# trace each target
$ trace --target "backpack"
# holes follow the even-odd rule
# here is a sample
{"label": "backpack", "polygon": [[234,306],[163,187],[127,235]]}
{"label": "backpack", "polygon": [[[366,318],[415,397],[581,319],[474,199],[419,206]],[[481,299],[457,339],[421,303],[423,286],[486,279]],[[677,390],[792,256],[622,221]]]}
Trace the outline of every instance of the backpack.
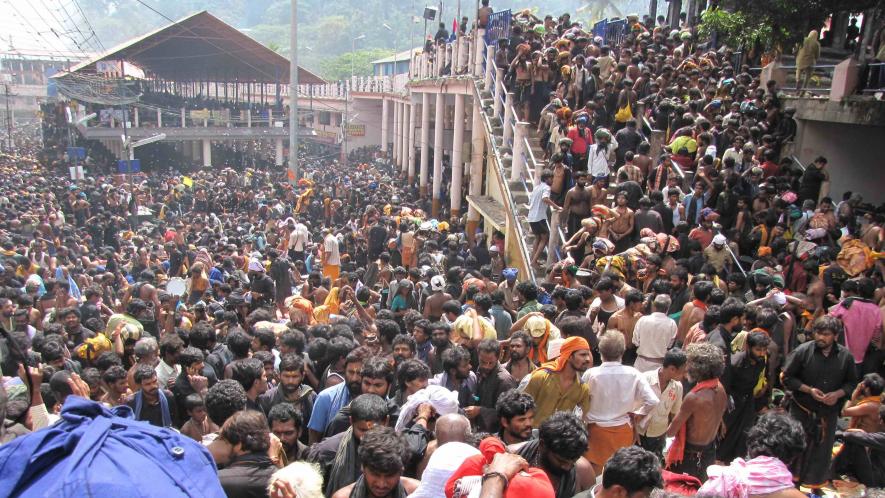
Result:
{"label": "backpack", "polygon": [[16,439],[0,448],[0,496],[43,496],[64,497],[97,496],[151,496],[224,497],[213,459],[208,450],[197,442],[172,430],[160,428],[134,419],[132,410],[127,406],[119,406],[109,409],[98,403],[70,395],[66,400],[59,423]]}

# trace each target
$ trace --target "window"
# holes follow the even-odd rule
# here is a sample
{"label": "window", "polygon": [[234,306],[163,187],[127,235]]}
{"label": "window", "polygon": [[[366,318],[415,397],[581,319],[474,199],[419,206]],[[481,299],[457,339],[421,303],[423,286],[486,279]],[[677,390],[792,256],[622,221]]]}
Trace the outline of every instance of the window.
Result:
{"label": "window", "polygon": [[330,125],[331,123],[331,113],[329,112],[322,111],[318,113],[318,120],[319,124],[324,125]]}

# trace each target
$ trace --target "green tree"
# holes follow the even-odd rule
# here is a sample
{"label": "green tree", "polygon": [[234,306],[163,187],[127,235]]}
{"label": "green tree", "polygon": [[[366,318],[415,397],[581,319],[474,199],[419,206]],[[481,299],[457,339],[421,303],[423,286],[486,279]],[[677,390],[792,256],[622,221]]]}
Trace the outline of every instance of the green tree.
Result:
{"label": "green tree", "polygon": [[353,67],[353,75],[358,76],[369,76],[373,74],[372,61],[393,55],[393,52],[385,49],[364,49],[351,52],[345,53],[333,58],[326,59],[321,61],[319,66],[321,76],[326,79],[331,81],[347,79],[351,76],[351,67]]}
{"label": "green tree", "polygon": [[758,45],[767,50],[773,49],[783,53],[791,53],[797,44],[813,29],[820,30],[829,16],[834,13],[843,12],[858,12],[877,5],[881,0],[734,0],[720,3],[722,9],[712,9],[702,13],[701,34],[709,34],[716,31],[728,45],[737,48],[748,48]]}

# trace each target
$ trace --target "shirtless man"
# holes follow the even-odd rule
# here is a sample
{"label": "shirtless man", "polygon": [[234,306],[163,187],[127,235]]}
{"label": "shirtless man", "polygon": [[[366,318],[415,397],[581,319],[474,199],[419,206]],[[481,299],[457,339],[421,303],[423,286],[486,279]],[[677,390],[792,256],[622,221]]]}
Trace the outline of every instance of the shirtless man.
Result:
{"label": "shirtless man", "polygon": [[642,178],[647,178],[649,173],[651,170],[653,165],[653,161],[649,154],[651,149],[649,142],[641,142],[637,149],[637,153],[634,157],[633,163],[642,171]]}
{"label": "shirtless man", "polygon": [[625,304],[624,308],[618,310],[609,319],[607,328],[617,330],[623,334],[627,347],[622,358],[623,365],[633,365],[636,358],[636,347],[632,344],[633,331],[638,320],[643,316],[641,311],[644,304],[643,299],[643,295],[640,291],[633,289],[624,296]]}
{"label": "shirtless man", "polygon": [[576,173],[576,184],[566,194],[563,206],[563,211],[568,215],[563,219],[567,219],[567,230],[568,234],[575,234],[581,227],[581,220],[590,216],[590,211],[592,198],[590,190],[586,188],[587,177],[588,175],[586,171],[581,171]]}
{"label": "shirtless man", "polygon": [[590,195],[590,207],[600,204],[607,206],[609,205],[607,198],[608,192],[604,185],[607,177],[603,176],[593,178],[591,186],[589,189]]}
{"label": "shirtless man", "polygon": [[551,185],[551,197],[555,202],[560,203],[562,202],[566,193],[567,184],[569,183],[569,178],[571,174],[571,169],[562,163],[561,156],[553,158],[558,160],[554,160],[552,169],[553,173],[553,182]]}
{"label": "shirtless man", "polygon": [[625,191],[619,191],[616,196],[616,206],[614,209],[618,216],[612,222],[610,229],[610,240],[615,243],[615,253],[619,253],[624,251],[629,248],[632,242],[631,237],[634,226],[634,213],[627,205],[627,195]]}
{"label": "shirtless man", "polygon": [[328,294],[329,290],[322,286],[322,275],[318,272],[313,272],[308,276],[307,285],[302,286],[302,297],[312,301],[314,306],[319,306],[323,305]]}
{"label": "shirtless man", "polygon": [[442,316],[442,305],[453,298],[448,293],[444,292],[446,284],[445,280],[441,275],[437,275],[431,278],[430,285],[432,293],[425,301],[423,312],[423,317],[433,322],[439,321]]}
{"label": "shirtless man", "polygon": [[685,340],[686,333],[694,325],[701,322],[706,314],[707,304],[714,285],[708,281],[699,281],[694,283],[692,290],[693,299],[683,306],[682,311],[678,325],[677,336],[677,341],[681,343]]}
{"label": "shirtless man", "polygon": [[725,368],[724,358],[719,349],[711,343],[694,343],[687,348],[687,371],[688,379],[697,383],[693,389],[686,395],[679,411],[668,428],[667,437],[673,437],[682,432],[684,444],[682,448],[674,442],[667,454],[666,459],[671,471],[678,473],[686,473],[698,478],[703,482],[707,480],[706,468],[715,462],[716,446],[715,441],[720,432],[728,398],[724,388],[718,380]]}

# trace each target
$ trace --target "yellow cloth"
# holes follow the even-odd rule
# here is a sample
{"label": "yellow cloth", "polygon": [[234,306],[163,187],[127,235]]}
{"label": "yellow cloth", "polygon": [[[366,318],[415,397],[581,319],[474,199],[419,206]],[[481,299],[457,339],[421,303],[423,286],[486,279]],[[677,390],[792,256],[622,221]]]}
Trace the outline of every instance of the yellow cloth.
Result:
{"label": "yellow cloth", "polygon": [[320,324],[326,324],[330,323],[331,315],[340,313],[340,300],[339,293],[340,289],[337,287],[333,287],[325,299],[324,304],[314,309],[313,314],[315,321]]}
{"label": "yellow cloth", "polygon": [[183,176],[182,179],[182,184],[189,188],[193,187],[193,180],[192,178],[187,176]]}
{"label": "yellow cloth", "polygon": [[572,412],[575,407],[580,407],[584,413],[589,412],[589,389],[587,385],[581,382],[577,375],[572,385],[563,393],[557,373],[544,368],[539,368],[532,373],[525,392],[532,396],[535,401],[535,409],[533,423],[533,428],[538,428],[542,422],[557,411]]}

